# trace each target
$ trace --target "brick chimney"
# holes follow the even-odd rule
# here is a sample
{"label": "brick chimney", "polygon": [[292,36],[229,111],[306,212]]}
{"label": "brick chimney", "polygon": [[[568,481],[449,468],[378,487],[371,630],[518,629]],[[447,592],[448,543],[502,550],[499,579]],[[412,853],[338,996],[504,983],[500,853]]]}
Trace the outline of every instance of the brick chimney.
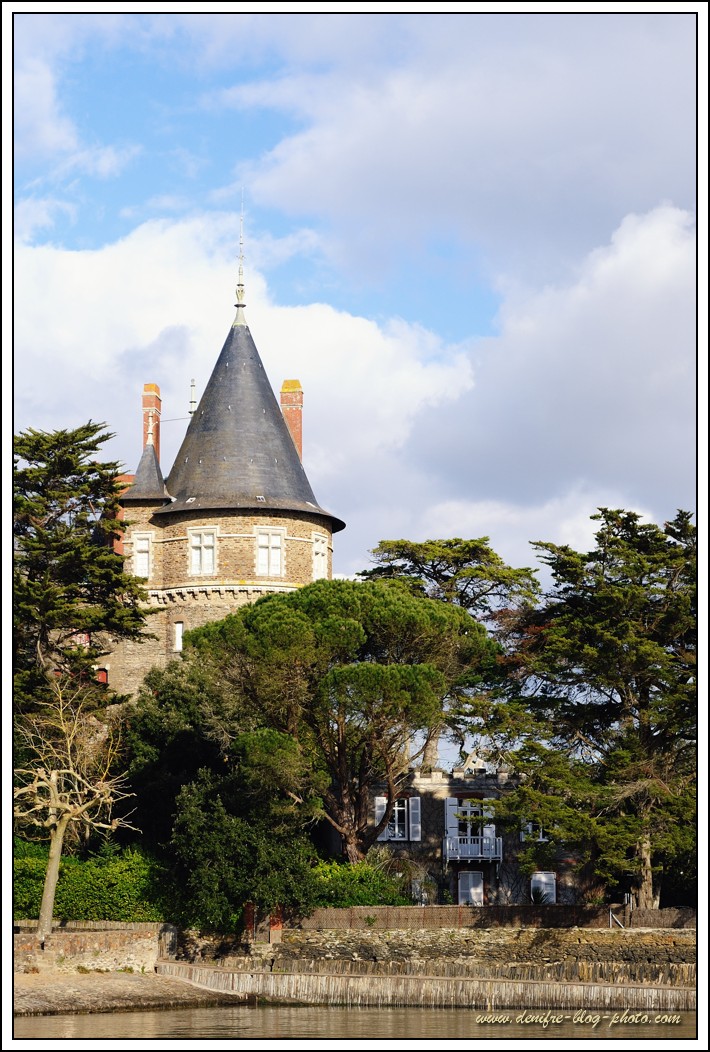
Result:
{"label": "brick chimney", "polygon": [[143,388],[142,403],[142,433],[143,437],[142,448],[144,449],[147,443],[151,420],[152,420],[152,440],[158,461],[160,463],[160,433],[161,399],[159,386],[155,384],[145,384]]}
{"label": "brick chimney", "polygon": [[299,380],[285,380],[282,385],[280,393],[280,403],[282,412],[300,459],[302,460],[302,426],[303,404],[303,390]]}

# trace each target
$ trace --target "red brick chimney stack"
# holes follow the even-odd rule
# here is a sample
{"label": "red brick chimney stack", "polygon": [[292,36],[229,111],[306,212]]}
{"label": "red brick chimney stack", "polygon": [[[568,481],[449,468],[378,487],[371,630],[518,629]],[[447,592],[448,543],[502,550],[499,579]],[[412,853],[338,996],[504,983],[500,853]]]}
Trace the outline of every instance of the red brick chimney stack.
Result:
{"label": "red brick chimney stack", "polygon": [[285,380],[280,391],[280,399],[281,409],[300,459],[302,460],[302,427],[303,405],[303,390],[299,380]]}
{"label": "red brick chimney stack", "polygon": [[152,431],[152,440],[158,461],[160,463],[160,433],[161,399],[159,386],[155,384],[145,384],[143,388],[142,403],[142,415],[143,439],[142,448],[144,449],[148,441],[149,432]]}

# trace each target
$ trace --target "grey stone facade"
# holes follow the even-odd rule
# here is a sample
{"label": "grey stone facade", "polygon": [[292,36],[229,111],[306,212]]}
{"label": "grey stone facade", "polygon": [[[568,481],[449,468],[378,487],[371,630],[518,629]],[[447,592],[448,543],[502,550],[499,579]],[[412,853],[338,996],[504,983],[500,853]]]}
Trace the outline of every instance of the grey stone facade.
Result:
{"label": "grey stone facade", "polygon": [[[402,861],[413,880],[413,890],[426,905],[439,902],[466,903],[481,906],[519,905],[531,902],[531,877],[520,870],[518,858],[522,844],[520,831],[503,830],[496,825],[493,803],[514,785],[514,777],[504,771],[493,772],[482,767],[473,772],[412,769],[400,795],[403,813],[418,814],[417,824],[391,821],[388,830],[380,835],[379,843]],[[553,869],[534,877],[534,883],[549,888],[547,902],[572,906],[580,901],[579,883],[574,868],[574,859],[560,855]],[[372,803],[371,822],[379,821],[382,805],[375,796]]]}

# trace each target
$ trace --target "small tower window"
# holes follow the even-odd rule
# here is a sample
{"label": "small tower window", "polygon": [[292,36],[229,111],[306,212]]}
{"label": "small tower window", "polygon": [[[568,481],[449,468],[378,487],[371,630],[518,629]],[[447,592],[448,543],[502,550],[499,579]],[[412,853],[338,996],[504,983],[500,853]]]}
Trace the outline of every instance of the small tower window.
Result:
{"label": "small tower window", "polygon": [[319,534],[313,534],[313,580],[317,580],[328,576],[328,539],[325,535]]}
{"label": "small tower window", "polygon": [[259,529],[257,533],[257,575],[262,576],[283,576],[283,548],[284,536],[282,531]]}
{"label": "small tower window", "polygon": [[184,623],[180,621],[174,623],[174,651],[178,652],[183,650],[183,641]]}
{"label": "small tower window", "polygon": [[134,533],[131,538],[133,545],[133,572],[134,576],[145,579],[150,578],[151,562],[151,534],[146,534]]}
{"label": "small tower window", "polygon": [[210,575],[216,572],[216,529],[205,529],[203,530],[189,530],[190,564],[190,574],[195,575]]}

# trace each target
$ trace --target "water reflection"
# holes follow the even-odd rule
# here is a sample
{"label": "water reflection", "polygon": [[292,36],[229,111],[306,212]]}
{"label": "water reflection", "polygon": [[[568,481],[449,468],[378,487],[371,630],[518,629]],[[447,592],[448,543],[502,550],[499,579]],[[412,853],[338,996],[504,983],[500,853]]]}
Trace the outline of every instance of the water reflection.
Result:
{"label": "water reflection", "polygon": [[20,1017],[15,1021],[14,1036],[16,1040],[132,1041],[141,1040],[316,1040],[321,1039],[355,1041],[531,1040],[550,1039],[663,1041],[693,1038],[696,1034],[696,1013],[630,1013],[624,1023],[611,1012],[550,1010],[546,1017],[544,1010],[501,1009],[494,1013],[473,1009],[299,1007],[287,1006],[237,1006],[128,1013],[113,1013],[77,1016]]}

